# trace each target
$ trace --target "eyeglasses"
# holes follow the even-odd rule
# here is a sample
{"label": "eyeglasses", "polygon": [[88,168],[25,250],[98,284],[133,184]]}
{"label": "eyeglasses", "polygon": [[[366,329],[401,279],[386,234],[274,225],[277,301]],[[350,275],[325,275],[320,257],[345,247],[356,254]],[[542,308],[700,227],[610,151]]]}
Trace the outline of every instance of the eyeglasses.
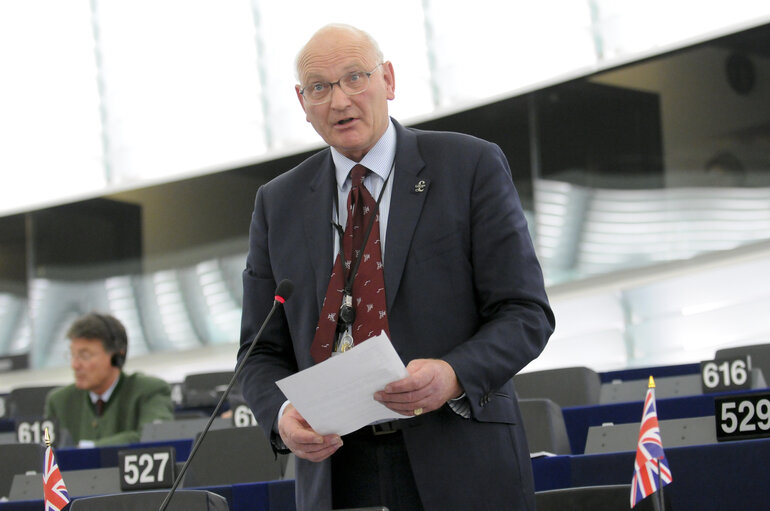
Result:
{"label": "eyeglasses", "polygon": [[100,354],[89,351],[79,351],[75,352],[65,351],[64,356],[65,360],[68,362],[75,360],[81,362],[88,362]]}
{"label": "eyeglasses", "polygon": [[317,82],[302,88],[299,92],[310,105],[318,105],[326,103],[331,100],[331,94],[333,86],[337,85],[346,95],[351,96],[360,94],[366,91],[369,85],[371,76],[382,64],[381,62],[369,72],[355,71],[348,74],[342,77],[336,82]]}

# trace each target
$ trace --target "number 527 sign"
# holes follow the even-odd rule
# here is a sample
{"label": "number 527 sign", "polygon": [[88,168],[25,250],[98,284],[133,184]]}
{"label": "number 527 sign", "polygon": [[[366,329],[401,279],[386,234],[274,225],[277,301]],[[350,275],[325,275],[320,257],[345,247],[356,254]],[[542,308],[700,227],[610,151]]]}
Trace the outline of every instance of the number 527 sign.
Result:
{"label": "number 527 sign", "polygon": [[175,449],[171,446],[142,448],[130,450],[122,450],[118,452],[120,482],[122,491],[164,488],[171,488],[175,475]]}

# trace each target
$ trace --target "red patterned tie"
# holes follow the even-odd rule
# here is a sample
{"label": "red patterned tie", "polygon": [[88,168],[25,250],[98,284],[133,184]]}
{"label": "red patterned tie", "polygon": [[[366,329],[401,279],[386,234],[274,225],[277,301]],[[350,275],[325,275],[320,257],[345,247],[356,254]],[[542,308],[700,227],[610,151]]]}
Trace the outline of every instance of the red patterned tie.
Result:
{"label": "red patterned tie", "polygon": [[336,336],[340,308],[346,280],[360,256],[358,270],[353,280],[352,294],[355,311],[355,319],[352,327],[353,341],[357,344],[383,331],[389,336],[389,331],[387,319],[383,268],[379,232],[379,217],[377,213],[362,254],[360,248],[364,241],[371,217],[377,210],[377,205],[374,199],[363,183],[368,169],[361,165],[357,165],[351,170],[352,187],[349,193],[347,202],[348,220],[343,236],[342,245],[345,259],[343,268],[342,254],[337,255],[311,349],[311,354],[317,363],[323,361],[331,355]]}

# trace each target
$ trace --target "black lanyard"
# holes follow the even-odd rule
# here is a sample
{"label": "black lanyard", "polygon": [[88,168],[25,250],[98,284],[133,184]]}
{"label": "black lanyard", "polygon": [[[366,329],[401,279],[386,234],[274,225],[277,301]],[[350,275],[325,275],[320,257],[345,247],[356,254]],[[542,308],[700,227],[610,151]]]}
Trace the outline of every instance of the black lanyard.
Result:
{"label": "black lanyard", "polygon": [[[385,180],[376,202],[376,207],[369,221],[364,238],[357,257],[355,259],[355,263],[351,265],[351,269],[345,278],[345,283],[344,294],[348,296],[352,296],[352,288],[355,276],[361,261],[362,256],[375,220],[379,210],[379,206],[388,182],[395,165],[395,158],[393,163]],[[339,244],[339,251],[343,264],[343,271],[345,257],[343,245],[344,230],[339,223],[332,221],[332,224],[338,232]],[[338,193],[335,187],[333,198],[337,215],[337,220],[339,220],[339,206]],[[351,255],[352,257],[355,252],[354,246]],[[356,207],[363,206],[356,203]],[[352,219],[348,215],[348,222]],[[364,186],[363,181],[359,186]]]}

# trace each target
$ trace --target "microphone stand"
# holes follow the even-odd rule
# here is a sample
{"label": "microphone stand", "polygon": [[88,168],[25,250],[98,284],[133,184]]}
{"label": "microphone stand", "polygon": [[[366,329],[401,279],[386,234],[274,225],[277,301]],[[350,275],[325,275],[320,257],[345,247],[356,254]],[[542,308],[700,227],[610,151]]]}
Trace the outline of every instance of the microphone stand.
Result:
{"label": "microphone stand", "polygon": [[275,299],[271,309],[251,343],[247,351],[237,366],[231,379],[203,430],[197,439],[188,457],[174,481],[172,486],[161,505],[158,511],[165,511],[182,479],[187,470],[190,463],[201,444],[206,434],[217,416],[222,405],[229,394],[236,381],[239,374],[254,349],[261,334],[280,303],[281,305],[291,293],[294,284],[287,280],[282,280],[277,287]]}

